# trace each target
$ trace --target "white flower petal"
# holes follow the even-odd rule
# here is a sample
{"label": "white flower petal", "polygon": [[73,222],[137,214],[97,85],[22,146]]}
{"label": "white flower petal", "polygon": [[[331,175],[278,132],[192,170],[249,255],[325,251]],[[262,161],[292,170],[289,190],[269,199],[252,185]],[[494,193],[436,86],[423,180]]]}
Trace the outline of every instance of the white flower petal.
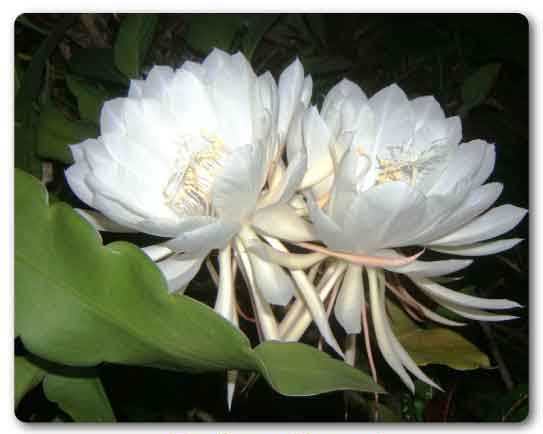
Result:
{"label": "white flower petal", "polygon": [[111,100],[105,101],[102,107],[100,115],[100,130],[102,135],[116,132],[118,133],[122,133],[126,132],[126,128],[123,115],[125,103],[129,100],[125,98],[116,98]]}
{"label": "white flower petal", "polygon": [[254,210],[267,173],[269,158],[264,147],[250,144],[229,155],[223,163],[222,172],[215,178],[212,194],[212,202],[221,218],[240,221],[248,217]]}
{"label": "white flower petal", "polygon": [[363,101],[367,101],[367,97],[358,85],[347,79],[343,79],[333,87],[326,96],[323,103],[321,113],[323,118],[329,126],[331,131],[336,135],[338,131],[340,123],[340,119],[339,119],[342,103],[348,98],[355,98]]}
{"label": "white flower petal", "polygon": [[[333,168],[333,162],[330,153],[330,149],[331,135],[325,123],[320,116],[316,108],[313,106],[306,111],[302,123],[304,142],[306,146],[308,158],[308,170],[302,182],[302,186],[308,186],[311,179],[321,180],[332,172]],[[320,190],[324,190],[331,185],[328,184],[320,186]]]}
{"label": "white flower petal", "polygon": [[348,334],[356,334],[361,332],[361,313],[364,308],[364,288],[362,276],[362,267],[355,265],[349,265],[343,279],[342,285],[338,294],[334,308],[334,313],[338,321]]}
{"label": "white flower petal", "polygon": [[424,222],[424,217],[426,210],[425,196],[404,182],[388,182],[377,186],[358,195],[345,213],[344,230],[351,241],[351,246],[346,246],[348,250],[368,253],[381,248],[402,246],[419,231],[421,226]]}
{"label": "white flower petal", "polygon": [[468,187],[466,190],[466,195],[473,184],[473,178],[480,168],[488,146],[488,143],[481,140],[475,140],[461,144],[451,158],[446,168],[434,186],[430,190],[428,195],[448,195],[459,183],[468,182]]}
{"label": "white flower petal", "polygon": [[490,183],[476,188],[470,192],[462,204],[443,219],[434,225],[429,227],[415,239],[417,244],[424,244],[443,236],[461,227],[486,210],[495,202],[500,195],[503,189],[503,185],[499,183]]}
{"label": "white flower petal", "polygon": [[512,205],[503,205],[494,208],[482,215],[456,231],[436,240],[434,240],[428,245],[453,246],[457,246],[474,243],[487,240],[501,235],[515,227],[527,213],[526,209],[517,207]]}
{"label": "white flower petal", "polygon": [[143,96],[143,92],[144,80],[140,80],[132,79],[130,82],[128,93],[128,97],[131,98],[140,98]]}
{"label": "white flower petal", "polygon": [[141,249],[151,260],[155,262],[159,261],[163,259],[167,256],[173,253],[173,251],[165,246],[160,244],[150,245],[151,246],[142,247]]}
{"label": "white flower petal", "polygon": [[93,201],[93,192],[89,188],[85,181],[86,176],[90,173],[90,166],[84,161],[72,165],[65,170],[65,174],[68,184],[77,197],[89,206],[94,206]]}
{"label": "white flower petal", "polygon": [[344,247],[350,242],[347,238],[349,234],[348,234],[333,220],[317,206],[313,199],[308,198],[308,206],[309,214],[314,225],[317,238],[322,240],[328,247],[334,250],[344,250]]}
{"label": "white flower petal", "polygon": [[415,387],[413,382],[405,370],[400,358],[396,352],[387,332],[386,323],[387,322],[384,296],[384,287],[380,290],[376,275],[376,271],[372,269],[368,269],[368,276],[370,300],[370,305],[374,328],[378,346],[383,357],[388,364],[412,392],[414,392]]}
{"label": "white flower petal", "polygon": [[481,256],[495,254],[510,249],[519,243],[524,240],[520,238],[515,238],[511,239],[502,239],[488,242],[457,246],[449,246],[433,245],[429,247],[432,250],[444,253],[465,256]]}
{"label": "white flower petal", "polygon": [[513,301],[505,299],[489,299],[472,296],[456,291],[451,290],[428,279],[424,278],[416,278],[410,276],[411,280],[422,290],[426,293],[432,296],[451,303],[472,308],[500,310],[520,307],[520,305]]}
{"label": "white flower petal", "polygon": [[182,233],[179,236],[164,243],[165,246],[177,252],[194,253],[209,251],[213,249],[221,249],[225,247],[228,242],[240,229],[240,224],[237,222],[218,221],[202,226],[191,231]]}
{"label": "white flower petal", "polygon": [[429,123],[436,121],[441,121],[445,119],[445,115],[443,110],[440,105],[433,96],[421,96],[410,101],[413,112],[413,117],[415,121],[415,129],[419,129]]}
{"label": "white flower petal", "polygon": [[174,72],[172,68],[168,66],[154,66],[149,72],[144,83],[142,96],[146,98],[163,98],[167,91],[171,81],[174,76]]}
{"label": "white flower petal", "polygon": [[100,231],[113,232],[128,233],[137,232],[132,228],[121,225],[114,221],[109,219],[104,215],[98,212],[90,210],[86,210],[75,208],[74,210],[80,215],[97,230]]}
{"label": "white flower petal", "polygon": [[304,84],[304,70],[302,65],[297,57],[280,75],[278,88],[279,94],[278,132],[281,140],[285,138],[295,109],[300,101]]}
{"label": "white flower petal", "polygon": [[[456,272],[469,266],[474,261],[470,260],[449,260],[427,261],[422,261],[416,260],[409,264],[401,267],[388,268],[384,266],[384,268],[397,273],[406,274],[413,277],[430,277],[441,276]],[[390,250],[386,251],[381,251],[377,253],[382,256],[385,252],[392,257],[404,256]]]}
{"label": "white flower petal", "polygon": [[302,91],[300,97],[300,101],[305,108],[307,108],[311,100],[313,87],[313,81],[311,76],[310,75],[306,75],[306,76],[303,83]]}
{"label": "white flower petal", "polygon": [[277,204],[258,210],[253,217],[250,224],[260,233],[294,242],[309,241],[316,239],[316,235],[312,225],[297,215],[293,208],[286,204]]}
{"label": "white flower petal", "polygon": [[176,255],[159,262],[156,264],[164,276],[167,282],[169,292],[184,292],[187,286],[197,273],[207,254],[194,258],[187,259],[182,255]]}
{"label": "white flower petal", "polygon": [[488,144],[485,150],[485,155],[484,155],[482,164],[473,181],[474,186],[482,185],[488,178],[494,170],[496,155],[495,148],[495,144]]}
{"label": "white flower petal", "polygon": [[287,305],[293,297],[295,290],[293,281],[283,269],[277,265],[265,261],[253,254],[249,254],[256,284],[259,289],[268,303],[283,306]]}
{"label": "white flower petal", "polygon": [[414,133],[413,124],[413,113],[407,97],[397,84],[393,84],[381,90],[369,99],[369,104],[375,115],[376,134],[374,142],[378,145],[396,145],[410,142]]}
{"label": "white flower petal", "polygon": [[180,133],[178,139],[182,139],[182,134],[199,134],[200,130],[205,130],[209,133],[215,132],[217,125],[216,114],[211,99],[203,82],[192,72],[183,68],[176,71],[175,76],[172,81],[168,94],[169,98],[167,102],[170,111],[175,120],[176,126]]}
{"label": "white flower petal", "polygon": [[489,312],[460,305],[447,301],[437,297],[431,297],[438,303],[447,309],[453,312],[462,317],[474,320],[481,321],[490,321],[494,322],[511,320],[518,318],[517,316],[502,314],[489,313]]}
{"label": "white flower petal", "polygon": [[360,153],[356,147],[351,147],[344,155],[341,161],[336,174],[328,208],[328,212],[332,219],[340,225],[344,223],[346,213],[359,193],[359,184],[371,167],[371,163],[367,156]]}

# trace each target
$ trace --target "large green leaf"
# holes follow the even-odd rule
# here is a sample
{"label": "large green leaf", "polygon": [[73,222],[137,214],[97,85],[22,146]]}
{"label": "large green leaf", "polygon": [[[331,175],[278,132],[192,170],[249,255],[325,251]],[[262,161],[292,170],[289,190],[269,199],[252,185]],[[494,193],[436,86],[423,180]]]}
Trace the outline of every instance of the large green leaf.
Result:
{"label": "large green leaf", "polygon": [[51,105],[47,105],[42,110],[38,124],[37,145],[37,152],[40,157],[44,158],[57,160],[67,164],[72,163],[72,156],[68,145],[76,144],[89,137],[96,137],[98,132],[95,125],[86,121],[76,121],[67,119],[58,109]]}
{"label": "large green leaf", "polygon": [[163,366],[186,370],[220,369],[234,366],[240,368],[255,368],[254,362],[246,353],[249,349],[248,340],[206,306],[189,298],[168,295],[162,275],[145,254],[130,244],[121,242],[103,246],[99,234],[64,203],[47,204],[46,193],[35,179],[21,172],[17,172],[15,190],[15,248],[16,328],[26,347],[39,356],[58,363],[71,365],[92,366],[104,361],[121,363]]}
{"label": "large green leaf", "polygon": [[302,344],[264,344],[256,350],[251,350],[247,337],[208,307],[188,297],[169,295],[161,272],[139,249],[129,243],[117,242],[104,246],[98,233],[69,206],[61,202],[49,206],[46,192],[38,181],[26,173],[16,170],[15,189],[15,247],[16,331],[29,351],[45,359],[66,365],[93,366],[104,361],[109,362],[151,366],[188,371],[239,369],[260,371],[279,393],[304,395],[339,389],[372,390],[379,386],[368,383],[367,377],[350,367]]}
{"label": "large green leaf", "polygon": [[153,38],[158,21],[158,16],[154,14],[131,14],[124,18],[119,29],[114,47],[114,57],[117,68],[129,78],[136,78],[140,76],[141,70],[144,60]]}
{"label": "large green leaf", "polygon": [[67,75],[66,80],[68,87],[77,100],[79,112],[81,118],[98,124],[99,122],[100,112],[104,101],[110,97],[109,93],[101,87],[100,87],[78,77]]}
{"label": "large green leaf", "polygon": [[445,365],[458,370],[467,370],[481,368],[488,368],[490,364],[488,357],[461,335],[449,329],[439,327],[423,328],[419,327],[398,307],[392,303],[388,303],[388,308],[392,321],[393,330],[401,343],[416,363],[421,366],[432,364],[438,364]]}
{"label": "large green leaf", "polygon": [[352,368],[344,362],[333,359],[325,353],[309,346],[292,343],[266,342],[256,347],[254,351],[266,362],[262,366],[263,374],[275,388],[290,396],[302,396],[323,393],[335,390],[361,390],[381,393],[385,391],[362,371]]}
{"label": "large green leaf", "polygon": [[115,417],[100,380],[97,376],[71,376],[55,374],[48,374],[45,378],[43,384],[44,393],[48,400],[57,403],[62,410],[68,414],[77,422],[115,422]]}
{"label": "large green leaf", "polygon": [[20,356],[15,356],[15,367],[14,371],[15,375],[14,389],[15,395],[15,408],[18,406],[20,401],[26,394],[29,391],[39,384],[45,376],[45,372],[42,368],[31,362],[27,358]]}
{"label": "large green leaf", "polygon": [[127,77],[122,74],[115,65],[114,52],[113,48],[85,48],[74,51],[69,66],[72,73],[79,76],[94,79],[113,84],[127,86],[129,81]]}

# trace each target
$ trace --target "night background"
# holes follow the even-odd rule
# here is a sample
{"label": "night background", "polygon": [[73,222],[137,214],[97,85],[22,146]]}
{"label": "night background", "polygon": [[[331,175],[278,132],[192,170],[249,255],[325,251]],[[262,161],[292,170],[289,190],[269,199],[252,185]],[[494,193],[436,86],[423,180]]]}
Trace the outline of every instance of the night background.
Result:
{"label": "night background", "polygon": [[[277,80],[280,72],[298,56],[314,82],[312,103],[320,108],[327,91],[344,77],[358,83],[368,96],[395,82],[411,97],[433,94],[448,115],[462,116],[463,143],[477,138],[496,143],[496,167],[489,180],[504,183],[504,191],[496,204],[510,203],[529,209],[529,22],[521,14],[406,14],[396,15],[352,14],[199,14],[160,14],[145,35],[149,42],[143,54],[141,73],[145,74],[153,64],[178,67],[186,60],[201,61],[213,47],[244,52],[258,75],[269,69]],[[128,80],[115,66],[112,53],[120,26],[127,14],[23,14],[15,21],[15,166],[37,176],[51,178],[48,187],[53,201],[62,200],[74,206],[83,206],[70,191],[62,174],[66,166],[48,143],[72,143],[97,135],[96,108],[90,103],[82,109],[76,96],[81,83],[94,85],[96,100],[126,95]],[[523,421],[528,415],[529,391],[529,255],[528,217],[507,236],[526,240],[507,252],[478,259],[465,271],[459,289],[485,297],[511,299],[526,307],[517,312],[518,320],[482,325],[476,321],[457,331],[489,356],[492,368],[461,371],[437,364],[424,368],[444,389],[444,394],[418,382],[416,395],[412,396],[378,355],[379,378],[389,393],[380,398],[379,421],[479,422]],[[118,422],[249,421],[260,422],[373,421],[373,395],[354,392],[334,392],[311,397],[288,398],[275,393],[261,377],[242,371],[230,413],[226,409],[224,373],[188,374],[104,363],[96,368]],[[46,397],[39,383],[24,396],[15,413],[23,421],[71,421],[70,416]],[[212,305],[216,291],[204,268],[187,290],[188,295]],[[239,324],[254,345],[258,340],[250,317]],[[312,326],[302,340],[313,345],[319,340],[317,330]],[[152,243],[150,237],[131,235],[127,239],[141,245]],[[362,370],[368,371],[362,344],[357,359]],[[15,340],[16,355],[28,354],[20,340]],[[239,290],[241,309],[249,313],[250,305]],[[104,243],[128,237],[104,234]],[[50,126],[67,123],[61,132]],[[339,325],[332,319],[334,331],[341,335]],[[42,68],[35,67],[39,57]]]}

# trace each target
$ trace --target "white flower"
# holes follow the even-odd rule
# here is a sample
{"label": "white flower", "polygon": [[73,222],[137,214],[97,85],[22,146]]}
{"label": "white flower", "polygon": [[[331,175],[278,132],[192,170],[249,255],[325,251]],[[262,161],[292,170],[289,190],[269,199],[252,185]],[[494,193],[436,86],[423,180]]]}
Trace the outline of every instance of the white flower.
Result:
{"label": "white flower", "polygon": [[[270,72],[257,77],[242,54],[230,55],[215,49],[202,63],[185,62],[177,71],[165,66],[155,66],[144,80],[132,80],[127,97],[107,101],[103,106],[100,122],[101,135],[71,147],[75,163],[65,171],[68,183],[81,200],[104,215],[80,211],[101,230],[137,231],[169,238],[165,243],[144,249],[157,263],[165,275],[171,290],[183,289],[192,278],[211,249],[224,248],[241,227],[253,218],[264,186],[279,155],[282,137],[288,128],[293,111],[301,100],[306,103],[311,94],[311,79],[304,80],[302,65],[297,60],[284,72],[278,88]],[[302,152],[294,165],[274,177],[274,188],[267,187],[267,204],[284,201],[292,194],[305,170],[305,157]],[[263,211],[256,217],[261,226],[269,225]]]}
{"label": "white flower", "polygon": [[391,287],[404,303],[415,306],[431,320],[450,325],[460,325],[438,315],[419,303],[397,286],[385,281],[384,268],[405,275],[428,296],[448,309],[464,317],[482,320],[502,320],[514,317],[486,312],[517,307],[517,303],[507,300],[489,300],[466,295],[450,290],[430,279],[457,271],[469,265],[472,260],[419,261],[414,257],[402,264],[396,261],[405,259],[395,248],[410,246],[421,246],[441,252],[467,256],[487,255],[506,250],[518,243],[520,239],[490,240],[517,226],[527,211],[512,205],[503,205],[488,210],[503,190],[500,183],[484,184],[494,168],[495,146],[482,140],[461,143],[461,123],[458,117],[446,118],[439,104],[430,96],[416,98],[410,101],[397,85],[390,85],[368,100],[359,87],[344,79],[330,91],[326,98],[320,115],[314,107],[307,110],[303,117],[297,117],[298,125],[310,124],[315,133],[299,134],[293,124],[287,147],[294,153],[305,144],[308,155],[308,169],[301,187],[311,187],[313,193],[308,195],[309,214],[319,236],[328,248],[301,242],[301,246],[346,261],[349,265],[335,304],[335,315],[348,333],[361,332],[361,311],[364,307],[365,299],[362,275],[365,269],[368,275],[370,304],[377,341],[384,358],[411,389],[413,384],[405,369],[427,382],[433,384],[413,362],[392,333],[385,309],[385,285]]}

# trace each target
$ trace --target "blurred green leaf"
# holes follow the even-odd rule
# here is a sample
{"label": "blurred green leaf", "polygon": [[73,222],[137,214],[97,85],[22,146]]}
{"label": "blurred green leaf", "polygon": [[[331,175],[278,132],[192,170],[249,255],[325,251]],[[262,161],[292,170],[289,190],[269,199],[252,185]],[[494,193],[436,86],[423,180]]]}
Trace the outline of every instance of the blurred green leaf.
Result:
{"label": "blurred green leaf", "polygon": [[247,31],[242,40],[243,51],[248,60],[251,60],[257,47],[266,33],[277,21],[279,17],[279,14],[256,14],[247,20]]}
{"label": "blurred green leaf", "polygon": [[48,400],[57,403],[62,410],[73,418],[77,422],[115,422],[116,420],[107,396],[100,380],[97,376],[80,377],[74,376],[54,374],[50,373],[44,378],[43,389]]}
{"label": "blurred green leaf", "polygon": [[303,15],[306,21],[310,30],[315,36],[317,41],[320,46],[326,46],[327,37],[326,30],[326,23],[323,14],[315,13],[310,13]]}
{"label": "blurred green leaf", "polygon": [[28,125],[15,125],[15,132],[14,163],[15,167],[25,171],[39,178],[41,177],[42,171],[41,161],[37,158],[36,139],[36,129],[33,123]]}
{"label": "blurred green leaf", "polygon": [[398,307],[392,303],[388,303],[387,307],[392,321],[392,327],[399,341],[417,364],[421,366],[432,364],[438,364],[445,365],[458,370],[466,370],[491,367],[488,357],[472,344],[459,334],[445,328],[438,327],[425,329],[419,327]]}
{"label": "blurred green leaf", "polygon": [[15,367],[14,371],[15,375],[14,387],[15,397],[15,409],[18,406],[20,401],[27,393],[41,382],[45,375],[45,371],[38,366],[29,361],[28,359],[22,356],[15,356]]}
{"label": "blurred green leaf", "polygon": [[475,71],[474,73],[467,77],[462,86],[461,93],[463,104],[460,109],[460,113],[465,113],[484,102],[492,90],[497,79],[501,68],[501,64],[493,63],[484,66]]}
{"label": "blurred green leaf", "polygon": [[219,48],[226,51],[231,51],[236,35],[243,30],[243,25],[246,18],[241,14],[191,14],[186,17],[189,27],[186,36],[186,40],[191,48],[205,55],[214,48]]}
{"label": "blurred green leaf", "polygon": [[73,74],[91,79],[99,80],[110,83],[124,86],[128,86],[129,80],[116,67],[114,59],[114,50],[110,48],[85,48],[74,51],[70,61],[69,67]]}
{"label": "blurred green leaf", "polygon": [[114,46],[114,54],[115,64],[120,71],[129,78],[138,78],[141,74],[141,69],[155,32],[158,22],[158,16],[155,14],[128,14],[122,21]]}
{"label": "blurred green leaf", "polygon": [[334,359],[325,353],[309,346],[292,343],[270,342],[261,343],[254,350],[266,363],[262,370],[268,381],[278,389],[291,396],[303,396],[327,392],[335,390],[356,390],[383,393],[384,391],[380,386],[373,382],[372,378],[359,370],[353,369],[345,363]]}
{"label": "blurred green leaf", "polygon": [[80,117],[85,120],[91,121],[97,124],[99,123],[100,112],[104,101],[110,97],[109,93],[105,90],[87,81],[67,74],[66,79],[68,87],[77,100]]}
{"label": "blurred green leaf", "polygon": [[41,113],[38,125],[37,144],[37,151],[39,156],[43,158],[56,160],[68,164],[72,162],[72,156],[68,145],[76,144],[87,138],[96,137],[98,133],[96,126],[86,121],[73,121],[68,119],[57,109],[51,105],[46,105],[43,109]]}
{"label": "blurred green leaf", "polygon": [[36,52],[33,54],[32,59],[23,77],[19,91],[16,96],[15,103],[15,117],[16,121],[26,123],[29,115],[32,111],[32,104],[37,98],[39,94],[41,86],[43,74],[47,60],[53,51],[64,36],[65,31],[74,23],[77,15],[66,15],[53,30],[47,38],[43,40]]}
{"label": "blurred green leaf", "polygon": [[343,57],[337,56],[314,56],[302,58],[302,62],[306,73],[316,76],[331,74],[336,74],[340,72],[348,70],[352,65],[352,61]]}

